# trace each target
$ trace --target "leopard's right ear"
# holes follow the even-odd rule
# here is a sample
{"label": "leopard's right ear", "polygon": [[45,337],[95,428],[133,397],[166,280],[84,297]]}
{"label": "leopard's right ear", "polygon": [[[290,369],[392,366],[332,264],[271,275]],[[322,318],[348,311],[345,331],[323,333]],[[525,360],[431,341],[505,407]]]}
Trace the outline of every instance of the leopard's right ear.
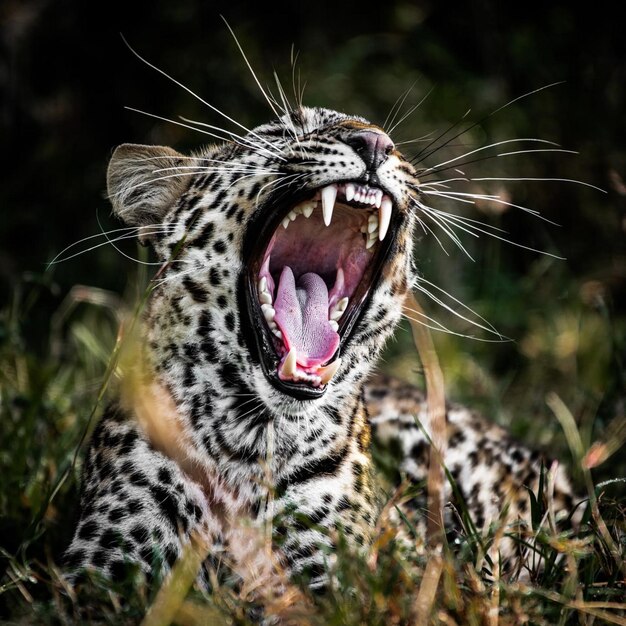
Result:
{"label": "leopard's right ear", "polygon": [[114,213],[130,226],[144,227],[141,239],[149,238],[149,225],[158,225],[163,219],[165,215],[188,186],[190,178],[184,174],[189,171],[183,167],[188,164],[188,159],[169,147],[131,144],[123,144],[116,148],[109,163],[107,174],[107,184],[108,196],[112,204]]}

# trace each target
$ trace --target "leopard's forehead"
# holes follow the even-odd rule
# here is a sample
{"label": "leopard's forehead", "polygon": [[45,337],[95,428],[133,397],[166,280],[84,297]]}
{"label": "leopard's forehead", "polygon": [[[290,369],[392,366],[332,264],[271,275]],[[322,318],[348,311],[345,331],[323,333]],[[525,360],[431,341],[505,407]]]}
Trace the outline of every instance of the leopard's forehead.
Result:
{"label": "leopard's forehead", "polygon": [[369,120],[357,115],[352,115],[321,107],[311,107],[301,106],[290,111],[275,120],[261,125],[254,129],[253,132],[260,133],[271,133],[277,129],[295,128],[297,132],[304,134],[309,134],[317,131],[318,132],[349,120],[362,124],[370,124]]}

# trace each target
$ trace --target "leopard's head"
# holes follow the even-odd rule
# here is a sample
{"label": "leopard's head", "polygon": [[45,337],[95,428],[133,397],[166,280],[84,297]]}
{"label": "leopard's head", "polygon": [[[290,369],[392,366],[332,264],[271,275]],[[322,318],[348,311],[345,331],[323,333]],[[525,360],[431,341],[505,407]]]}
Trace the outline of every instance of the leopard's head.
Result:
{"label": "leopard's head", "polygon": [[[400,316],[403,298],[411,282],[413,217],[418,181],[414,170],[395,147],[387,133],[362,118],[319,108],[299,108],[232,141],[186,157],[168,148],[124,145],[115,150],[108,171],[108,190],[116,214],[139,230],[140,237],[151,244],[163,263],[147,322],[156,369],[179,381],[172,387],[181,398],[193,386],[217,384],[250,390],[270,408],[299,413],[312,404],[328,404],[349,393],[364,378]],[[213,371],[213,381],[207,379],[206,371]]]}

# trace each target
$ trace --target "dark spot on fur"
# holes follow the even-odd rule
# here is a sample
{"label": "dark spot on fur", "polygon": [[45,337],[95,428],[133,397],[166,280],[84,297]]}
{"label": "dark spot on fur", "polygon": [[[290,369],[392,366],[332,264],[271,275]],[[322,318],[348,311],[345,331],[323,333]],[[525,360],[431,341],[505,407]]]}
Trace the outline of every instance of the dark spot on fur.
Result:
{"label": "dark spot on fur", "polygon": [[92,540],[95,536],[99,528],[98,524],[92,520],[88,520],[81,526],[78,532],[78,537],[83,540],[88,541]]}
{"label": "dark spot on fur", "polygon": [[200,303],[206,303],[208,296],[206,290],[197,283],[187,276],[185,276],[182,280],[183,285],[189,293],[194,301]]}
{"label": "dark spot on fur", "polygon": [[226,327],[231,333],[234,329],[235,323],[234,315],[232,312],[228,312],[224,318]]}

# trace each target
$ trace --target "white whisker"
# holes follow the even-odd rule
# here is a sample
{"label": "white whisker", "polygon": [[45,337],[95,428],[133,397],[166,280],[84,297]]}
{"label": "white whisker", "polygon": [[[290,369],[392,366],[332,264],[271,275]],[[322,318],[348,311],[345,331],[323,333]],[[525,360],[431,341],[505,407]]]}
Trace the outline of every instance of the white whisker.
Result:
{"label": "white whisker", "polygon": [[185,85],[168,74],[163,70],[149,62],[134,50],[123,36],[121,37],[126,45],[137,58],[150,67],[161,74],[174,83],[186,91],[203,104],[229,121],[243,130],[255,136],[271,146],[272,144],[226,114],[202,98]]}

